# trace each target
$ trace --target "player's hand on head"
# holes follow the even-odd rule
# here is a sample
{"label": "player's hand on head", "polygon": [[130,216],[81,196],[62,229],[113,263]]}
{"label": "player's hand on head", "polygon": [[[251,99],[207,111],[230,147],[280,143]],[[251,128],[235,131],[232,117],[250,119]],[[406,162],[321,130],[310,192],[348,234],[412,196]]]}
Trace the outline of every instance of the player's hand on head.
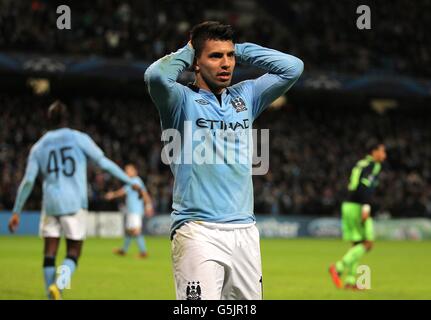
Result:
{"label": "player's hand on head", "polygon": [[19,215],[17,213],[13,213],[12,217],[10,219],[8,224],[8,228],[11,233],[14,233],[17,229],[19,225],[20,219]]}
{"label": "player's hand on head", "polygon": [[192,42],[190,39],[187,44],[189,46],[193,49],[194,49],[192,43]]}

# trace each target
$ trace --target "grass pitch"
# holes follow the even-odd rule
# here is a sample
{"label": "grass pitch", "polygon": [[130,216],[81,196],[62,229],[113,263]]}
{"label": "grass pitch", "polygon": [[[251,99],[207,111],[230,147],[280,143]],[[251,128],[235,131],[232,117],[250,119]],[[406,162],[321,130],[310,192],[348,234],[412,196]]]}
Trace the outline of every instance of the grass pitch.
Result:
{"label": "grass pitch", "polygon": [[[361,263],[371,267],[371,289],[355,292],[336,289],[332,283],[327,271],[328,266],[344,254],[350,245],[339,240],[305,239],[288,240],[284,239],[261,239],[263,270],[264,299],[284,300],[297,299],[431,299],[431,245],[430,241],[418,242],[378,241],[373,251],[366,255]],[[87,239],[84,244],[83,253],[76,273],[73,278],[70,290],[65,290],[64,299],[130,299],[163,300],[175,299],[175,295],[170,253],[170,243],[167,238],[153,237],[146,237],[149,253],[148,259],[138,259],[136,245],[132,243],[129,255],[122,257],[112,255],[112,249],[122,244],[122,239]],[[45,299],[42,266],[42,239],[35,237],[9,236],[0,236],[0,299]],[[62,262],[66,243],[62,242],[57,260],[57,265]]]}

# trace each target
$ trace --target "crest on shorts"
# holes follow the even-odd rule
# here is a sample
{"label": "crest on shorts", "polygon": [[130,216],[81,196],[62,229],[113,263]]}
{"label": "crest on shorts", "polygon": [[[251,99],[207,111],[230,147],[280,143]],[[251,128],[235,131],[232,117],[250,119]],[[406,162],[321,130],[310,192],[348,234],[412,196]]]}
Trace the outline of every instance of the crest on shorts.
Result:
{"label": "crest on shorts", "polygon": [[195,282],[193,281],[188,283],[186,291],[187,300],[201,300],[201,290],[200,283],[199,281]]}
{"label": "crest on shorts", "polygon": [[247,109],[245,105],[245,103],[241,97],[239,97],[232,99],[231,102],[232,105],[235,109],[237,113],[244,111],[248,110]]}

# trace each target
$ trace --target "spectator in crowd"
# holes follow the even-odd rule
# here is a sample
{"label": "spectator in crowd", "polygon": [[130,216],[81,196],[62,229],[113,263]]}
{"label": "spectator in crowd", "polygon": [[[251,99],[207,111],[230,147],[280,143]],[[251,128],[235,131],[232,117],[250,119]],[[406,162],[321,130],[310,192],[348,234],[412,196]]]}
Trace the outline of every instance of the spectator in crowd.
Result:
{"label": "spectator in crowd", "polygon": [[356,12],[358,6],[364,4],[358,0],[350,1],[328,0],[322,3],[311,0],[294,0],[282,2],[274,0],[249,0],[246,6],[243,0],[239,2],[226,0],[208,1],[184,0],[180,1],[160,0],[156,2],[149,0],[100,0],[88,2],[77,2],[72,4],[72,28],[66,32],[55,27],[58,16],[56,9],[62,2],[50,0],[14,1],[0,0],[0,49],[36,53],[88,54],[152,61],[174,51],[188,40],[188,29],[197,22],[210,19],[221,20],[232,25],[237,32],[238,42],[250,41],[285,52],[290,52],[303,58],[308,72],[324,70],[355,73],[379,71],[426,77],[431,75],[431,38],[427,35],[431,27],[431,17],[423,13],[431,11],[431,1],[410,1],[396,0],[388,2],[381,1],[370,4],[371,14],[371,30],[359,30],[355,24],[359,16]]}

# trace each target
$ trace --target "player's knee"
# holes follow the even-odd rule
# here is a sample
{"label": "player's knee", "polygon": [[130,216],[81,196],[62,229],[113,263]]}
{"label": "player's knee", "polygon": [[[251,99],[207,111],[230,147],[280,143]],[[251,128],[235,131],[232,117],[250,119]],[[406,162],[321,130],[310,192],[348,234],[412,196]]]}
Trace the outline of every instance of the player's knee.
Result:
{"label": "player's knee", "polygon": [[44,269],[46,267],[54,267],[55,265],[55,257],[51,256],[44,256],[43,265]]}
{"label": "player's knee", "polygon": [[127,231],[128,235],[133,236],[138,236],[140,234],[140,230],[138,229],[130,229]]}
{"label": "player's knee", "polygon": [[77,264],[79,258],[81,253],[80,248],[69,248],[66,253],[66,259],[69,259],[73,261]]}
{"label": "player's knee", "polygon": [[57,254],[57,250],[54,248],[46,248],[44,251],[44,257],[55,257]]}
{"label": "player's knee", "polygon": [[78,263],[79,257],[78,255],[68,254],[66,257],[66,259],[72,260],[75,264],[77,267]]}
{"label": "player's knee", "polygon": [[367,251],[370,251],[373,247],[373,242],[371,241],[366,241],[364,244]]}

